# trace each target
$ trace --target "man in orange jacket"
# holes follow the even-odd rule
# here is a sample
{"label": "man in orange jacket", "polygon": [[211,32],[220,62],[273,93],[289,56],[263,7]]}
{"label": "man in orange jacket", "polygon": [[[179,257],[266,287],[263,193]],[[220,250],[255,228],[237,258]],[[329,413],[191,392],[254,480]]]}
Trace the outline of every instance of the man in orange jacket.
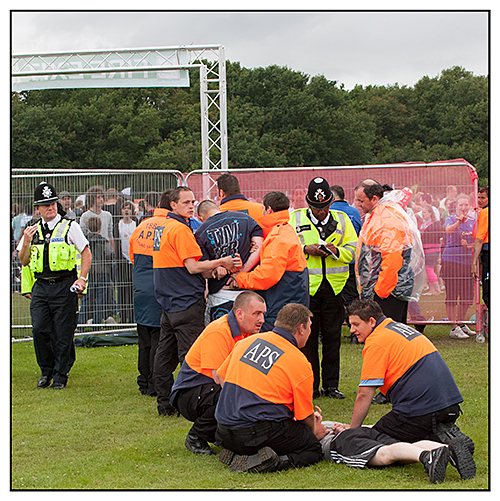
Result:
{"label": "man in orange jacket", "polygon": [[241,268],[241,260],[238,254],[213,260],[201,261],[202,251],[197,243],[189,222],[194,213],[195,198],[193,193],[189,188],[181,186],[173,190],[169,198],[172,211],[168,215],[163,224],[156,226],[153,239],[153,272],[155,297],[162,307],[161,328],[154,364],[155,382],[159,415],[170,415],[173,411],[169,398],[174,379],[173,374],[179,362],[182,363],[187,352],[204,327],[205,300],[204,296],[206,285],[205,280],[219,265],[224,267],[231,273]]}
{"label": "man in orange jacket", "polygon": [[260,221],[265,237],[261,248],[259,264],[250,272],[240,272],[233,275],[234,280],[240,288],[261,291],[266,300],[267,310],[262,331],[272,330],[278,311],[285,305],[289,303],[299,303],[309,307],[309,279],[306,260],[294,229],[289,223],[289,213],[290,199],[282,192],[274,191],[265,195],[263,201],[264,210]]}
{"label": "man in orange jacket", "polygon": [[411,230],[404,211],[396,202],[380,202],[384,195],[384,189],[380,184],[372,180],[366,180],[355,187],[355,197],[366,217],[359,236],[356,257],[356,270],[360,287],[360,298],[372,299],[379,303],[385,315],[398,322],[407,323],[408,302],[412,294],[414,283],[414,272],[410,265],[410,261],[413,244]]}

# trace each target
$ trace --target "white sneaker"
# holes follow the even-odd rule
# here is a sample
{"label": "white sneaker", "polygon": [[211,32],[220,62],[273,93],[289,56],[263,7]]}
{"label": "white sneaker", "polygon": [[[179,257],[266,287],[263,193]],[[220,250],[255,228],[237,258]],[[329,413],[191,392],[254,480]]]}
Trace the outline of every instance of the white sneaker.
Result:
{"label": "white sneaker", "polygon": [[471,330],[468,326],[464,324],[465,325],[461,326],[461,329],[466,335],[471,336],[475,336],[476,334],[475,332]]}
{"label": "white sneaker", "polygon": [[453,338],[460,339],[464,339],[470,337],[458,326],[457,326],[450,331],[450,337]]}

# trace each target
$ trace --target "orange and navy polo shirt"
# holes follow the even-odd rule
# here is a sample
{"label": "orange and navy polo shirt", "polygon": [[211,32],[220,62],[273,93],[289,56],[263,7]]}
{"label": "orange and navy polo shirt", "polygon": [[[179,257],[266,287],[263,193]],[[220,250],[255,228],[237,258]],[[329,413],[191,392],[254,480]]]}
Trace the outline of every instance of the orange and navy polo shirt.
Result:
{"label": "orange and navy polo shirt", "polygon": [[143,220],[135,229],[132,233],[129,240],[129,253],[130,259],[133,264],[134,306],[134,311],[136,322],[141,325],[159,327],[162,311],[160,304],[155,300],[153,269],[153,245],[155,228],[164,223],[170,211],[166,209],[156,208],[153,216]]}
{"label": "orange and navy polo shirt", "polygon": [[225,197],[221,200],[220,207],[220,211],[236,211],[243,212],[247,214],[260,224],[260,219],[263,215],[262,205],[258,203],[249,201],[244,195],[239,194]]}
{"label": "orange and navy polo shirt", "polygon": [[475,238],[481,239],[483,241],[483,245],[482,249],[486,250],[487,248],[489,251],[489,245],[484,245],[489,243],[489,206],[485,206],[479,213],[478,219],[477,221],[475,230],[476,230]]}
{"label": "orange and navy polo shirt", "polygon": [[155,293],[157,300],[166,312],[177,312],[184,311],[203,297],[205,289],[205,279],[199,274],[190,274],[184,265],[184,261],[189,258],[199,260],[202,256],[202,252],[190,227],[183,218],[170,212],[168,217],[163,224],[156,226],[154,235],[153,250],[153,270]]}
{"label": "orange and navy polo shirt", "polygon": [[231,352],[236,342],[247,337],[240,329],[233,311],[215,320],[209,324],[198,337],[193,344],[186,355],[172,389],[171,398],[172,406],[174,403],[178,390],[188,389],[205,384],[215,383],[212,376],[212,370],[217,370]]}
{"label": "orange and navy polo shirt", "polygon": [[363,353],[363,361],[360,386],[377,386],[383,394],[387,396],[395,413],[413,417],[431,413],[464,401],[449,369],[436,348],[428,338],[411,327],[383,316],[378,322],[371,334],[366,338]]}
{"label": "orange and navy polo shirt", "polygon": [[313,386],[313,374],[311,366],[304,354],[300,351],[292,334],[276,326],[273,331],[250,336],[238,342],[231,353],[217,370],[218,374],[225,380],[217,405],[215,415],[217,421],[225,426],[236,427],[247,427],[262,421],[281,421],[287,419],[303,420],[314,413],[312,400]]}

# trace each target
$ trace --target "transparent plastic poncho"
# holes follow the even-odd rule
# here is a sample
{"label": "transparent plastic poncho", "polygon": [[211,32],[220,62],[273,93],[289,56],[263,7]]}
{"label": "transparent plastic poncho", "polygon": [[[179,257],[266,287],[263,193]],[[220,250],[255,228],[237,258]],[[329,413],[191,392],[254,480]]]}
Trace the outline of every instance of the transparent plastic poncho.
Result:
{"label": "transparent plastic poncho", "polygon": [[358,244],[356,270],[361,290],[361,297],[373,298],[376,289],[383,281],[384,292],[407,301],[419,301],[425,282],[425,259],[420,234],[415,217],[410,209],[406,208],[411,196],[411,192],[409,188],[387,192],[367,217],[360,234]]}

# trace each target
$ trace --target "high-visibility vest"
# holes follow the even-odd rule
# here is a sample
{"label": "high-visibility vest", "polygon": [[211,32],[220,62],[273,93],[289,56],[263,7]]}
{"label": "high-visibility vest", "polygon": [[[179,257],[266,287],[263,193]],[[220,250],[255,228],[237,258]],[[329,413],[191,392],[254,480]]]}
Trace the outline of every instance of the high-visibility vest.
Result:
{"label": "high-visibility vest", "polygon": [[35,280],[33,273],[30,266],[22,266],[21,271],[21,295],[30,294]]}
{"label": "high-visibility vest", "polygon": [[[76,265],[76,257],[77,251],[75,246],[67,243],[66,237],[70,226],[71,220],[62,218],[53,229],[48,246],[48,262],[50,271],[71,271],[75,269]],[[33,273],[40,273],[44,272],[44,255],[46,247],[41,222],[40,220],[37,224],[38,228],[38,238],[32,242],[30,250],[30,267]]]}
{"label": "high-visibility vest", "polygon": [[[33,286],[36,280],[34,276],[33,272],[30,266],[22,266],[21,271],[21,295],[30,294]],[[77,276],[80,277],[81,267],[81,255],[78,251],[76,257],[76,262]],[[88,288],[87,286],[82,294],[87,294]]]}
{"label": "high-visibility vest", "polygon": [[[355,230],[348,216],[344,212],[330,210],[330,215],[337,223],[337,227],[333,233],[326,238],[325,243],[332,243],[338,248],[339,254],[338,260],[330,256],[323,258],[319,256],[306,255],[308,266],[310,290],[310,295],[314,297],[325,275],[336,295],[341,292],[349,276],[349,264],[355,257],[357,238]],[[303,248],[307,245],[319,243],[320,235],[316,227],[307,216],[307,209],[297,209],[291,213],[290,224],[294,227]],[[323,261],[325,268],[323,272]]]}

